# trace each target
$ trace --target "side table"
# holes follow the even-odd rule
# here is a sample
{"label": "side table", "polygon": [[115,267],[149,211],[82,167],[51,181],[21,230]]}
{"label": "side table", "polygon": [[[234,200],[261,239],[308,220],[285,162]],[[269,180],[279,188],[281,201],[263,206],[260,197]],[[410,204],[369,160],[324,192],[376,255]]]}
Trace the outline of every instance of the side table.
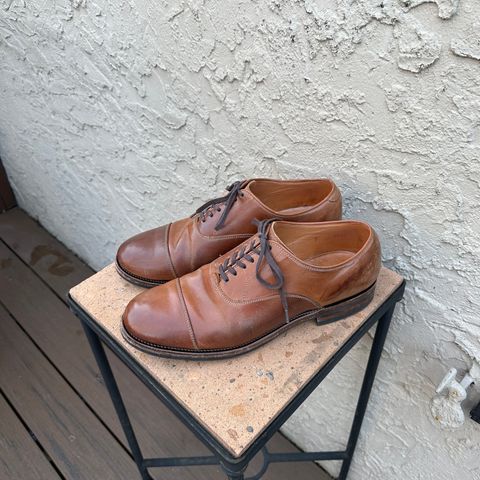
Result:
{"label": "side table", "polygon": [[[142,289],[120,279],[113,264],[71,289],[69,297],[70,308],[80,319],[121,423],[142,480],[151,480],[149,468],[206,465],[220,465],[229,480],[259,480],[272,462],[288,462],[330,460],[342,460],[342,465],[339,480],[346,479],[354,452],[386,336],[396,304],[403,296],[405,282],[399,275],[385,268],[381,270],[374,299],[366,309],[350,317],[328,325],[318,326],[313,321],[297,326],[264,346],[248,354],[230,359],[202,362],[159,358],[136,350],[124,341],[121,334],[121,316],[126,305]],[[306,399],[343,357],[376,323],[377,325],[348,441],[345,450],[332,451],[284,453],[269,453],[266,443]],[[144,458],[131,425],[128,414],[102,345],[107,345],[132,371],[212,452],[211,456],[161,458]],[[258,473],[246,479],[244,473],[250,461],[261,450],[263,454],[263,465]]]}

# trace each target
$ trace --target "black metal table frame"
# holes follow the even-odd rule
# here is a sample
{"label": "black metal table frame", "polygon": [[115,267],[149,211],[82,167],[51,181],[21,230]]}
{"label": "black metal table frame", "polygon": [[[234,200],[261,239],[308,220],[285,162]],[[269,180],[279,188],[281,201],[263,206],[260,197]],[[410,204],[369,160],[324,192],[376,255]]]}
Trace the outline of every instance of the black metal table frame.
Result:
{"label": "black metal table frame", "polygon": [[[207,465],[220,465],[229,480],[259,480],[267,469],[269,464],[275,462],[288,462],[330,460],[342,460],[342,465],[338,480],[346,480],[355,449],[387,333],[396,304],[403,296],[405,281],[401,284],[339,349],[255,440],[240,457],[235,457],[186,409],[165,389],[113,338],[101,327],[69,296],[69,307],[81,321],[91,348],[107,388],[141,476],[141,480],[153,480],[147,469],[155,467],[179,467]],[[268,441],[316,388],[336,365],[367,332],[374,324],[377,324],[346,448],[340,451],[299,452],[289,453],[270,453],[265,446]],[[118,387],[103,347],[102,342],[110,348],[129,368],[212,452],[212,456],[204,456],[157,458],[144,458],[141,451]],[[259,472],[245,479],[244,473],[252,459],[260,450],[263,454],[263,464]]]}

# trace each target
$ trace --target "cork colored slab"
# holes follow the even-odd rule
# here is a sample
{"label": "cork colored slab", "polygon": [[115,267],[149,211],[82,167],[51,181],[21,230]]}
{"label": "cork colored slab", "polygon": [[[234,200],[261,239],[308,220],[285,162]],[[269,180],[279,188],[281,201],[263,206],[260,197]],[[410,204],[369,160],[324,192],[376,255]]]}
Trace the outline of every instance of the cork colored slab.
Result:
{"label": "cork colored slab", "polygon": [[144,289],[128,283],[118,276],[113,263],[69,291],[72,298],[78,304],[168,391],[235,456],[240,456],[297,393],[326,363],[354,333],[380,304],[393,293],[402,282],[402,277],[383,267],[378,280],[374,299],[366,309],[344,320],[318,327],[314,321],[301,324],[262,347],[245,355],[230,359],[209,361],[173,360],[160,358],[137,350],[125,342],[121,334],[121,316],[128,302]]}

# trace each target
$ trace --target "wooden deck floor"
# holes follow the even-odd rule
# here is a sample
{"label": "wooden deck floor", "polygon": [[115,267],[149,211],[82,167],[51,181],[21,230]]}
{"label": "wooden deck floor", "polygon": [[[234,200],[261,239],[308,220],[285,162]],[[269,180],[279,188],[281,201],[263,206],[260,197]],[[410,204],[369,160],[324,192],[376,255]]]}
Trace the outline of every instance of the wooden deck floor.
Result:
{"label": "wooden deck floor", "polygon": [[[138,474],[105,388],[88,347],[78,320],[70,313],[66,305],[66,296],[69,289],[94,272],[22,211],[16,208],[0,215],[0,480],[53,480],[57,479],[88,480],[136,480]],[[209,454],[206,449],[113,355],[109,356],[145,456],[167,456]],[[264,480],[325,480],[331,478],[313,463],[271,465]],[[197,467],[185,469],[150,469],[153,478],[165,480],[224,480],[224,476],[217,467]],[[295,447],[278,433],[268,445],[272,451],[295,451]]]}

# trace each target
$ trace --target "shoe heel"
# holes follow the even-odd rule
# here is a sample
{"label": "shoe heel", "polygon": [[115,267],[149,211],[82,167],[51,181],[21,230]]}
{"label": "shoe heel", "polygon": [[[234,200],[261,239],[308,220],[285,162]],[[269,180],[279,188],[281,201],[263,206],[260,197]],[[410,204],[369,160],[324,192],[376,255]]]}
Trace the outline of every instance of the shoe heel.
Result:
{"label": "shoe heel", "polygon": [[317,312],[315,319],[318,326],[348,317],[364,309],[372,300],[374,296],[376,284],[375,283],[364,291],[357,295],[348,299],[325,307]]}

